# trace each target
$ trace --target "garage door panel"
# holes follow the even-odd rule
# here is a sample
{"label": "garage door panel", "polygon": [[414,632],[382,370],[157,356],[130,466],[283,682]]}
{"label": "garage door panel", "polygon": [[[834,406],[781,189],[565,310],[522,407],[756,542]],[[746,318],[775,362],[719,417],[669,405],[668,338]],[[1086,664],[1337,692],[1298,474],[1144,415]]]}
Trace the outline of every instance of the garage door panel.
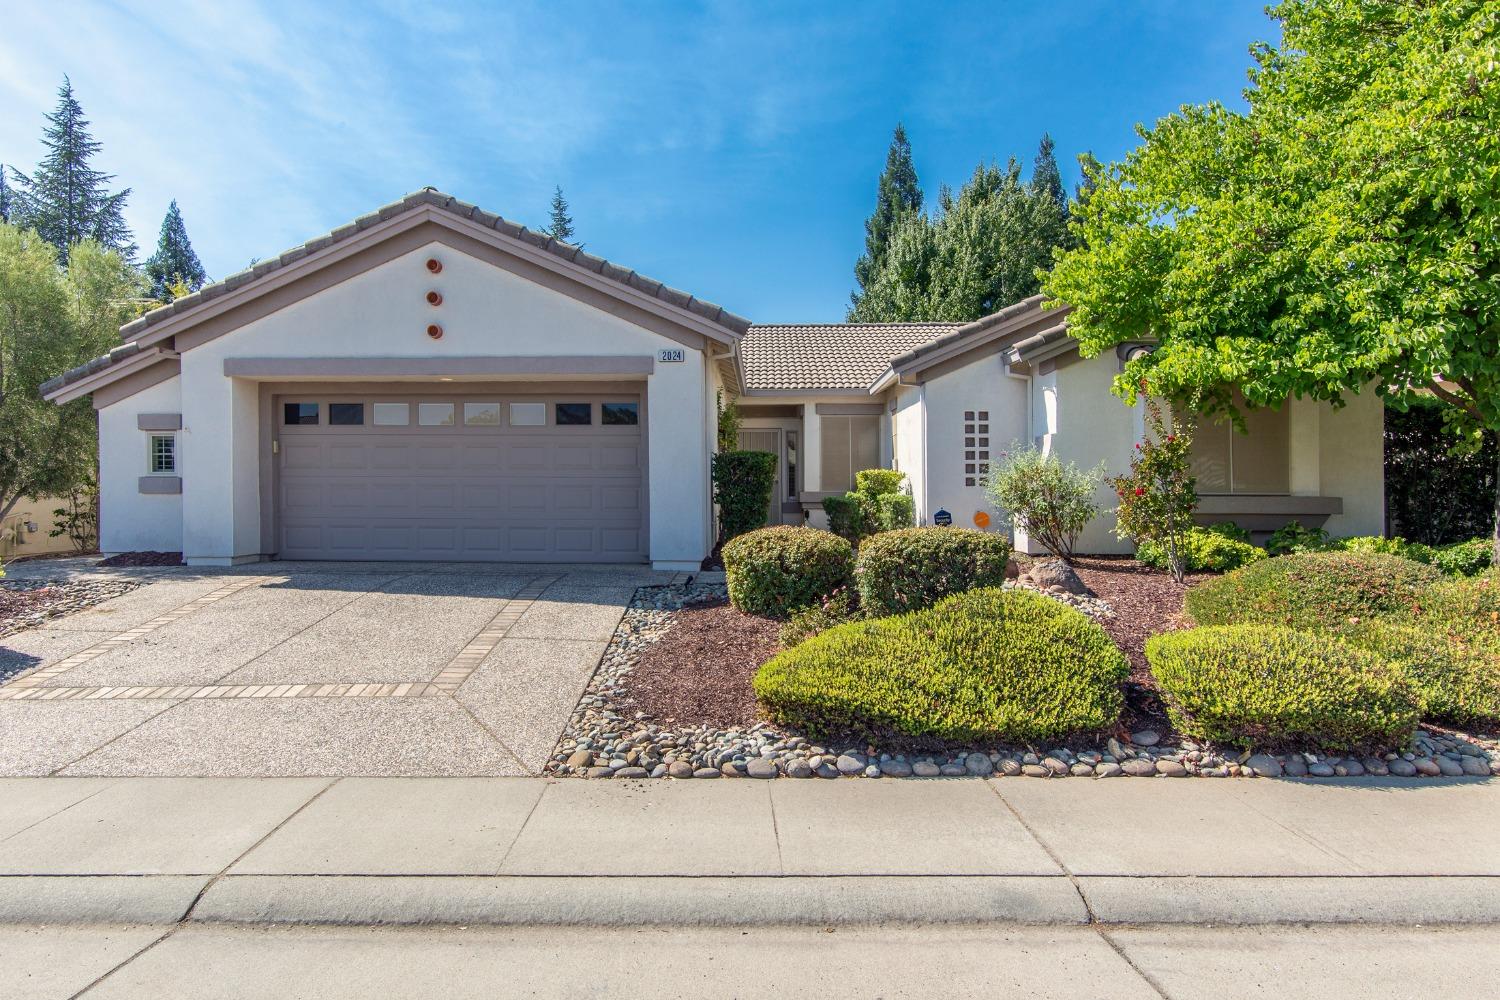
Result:
{"label": "garage door panel", "polygon": [[[644,451],[639,427],[552,426],[513,427],[505,415],[500,424],[313,426],[279,427],[278,496],[279,554],[286,558],[519,560],[524,561],[640,561],[646,558]],[[413,415],[422,398],[411,398]]]}

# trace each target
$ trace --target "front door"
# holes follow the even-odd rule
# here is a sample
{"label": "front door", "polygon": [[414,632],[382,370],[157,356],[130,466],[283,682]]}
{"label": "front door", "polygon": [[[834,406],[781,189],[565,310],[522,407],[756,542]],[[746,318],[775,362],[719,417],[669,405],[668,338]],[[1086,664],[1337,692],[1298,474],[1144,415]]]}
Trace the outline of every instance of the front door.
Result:
{"label": "front door", "polygon": [[781,430],[773,428],[741,428],[738,433],[738,443],[740,450],[767,452],[777,456],[776,475],[766,514],[766,525],[781,524],[781,499],[784,495],[783,462],[781,455]]}

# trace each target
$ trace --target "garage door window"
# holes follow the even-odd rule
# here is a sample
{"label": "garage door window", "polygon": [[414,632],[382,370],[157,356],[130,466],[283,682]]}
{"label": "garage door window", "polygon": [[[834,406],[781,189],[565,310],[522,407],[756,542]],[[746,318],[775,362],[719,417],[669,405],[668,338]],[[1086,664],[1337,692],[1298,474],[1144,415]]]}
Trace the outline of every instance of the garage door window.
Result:
{"label": "garage door window", "polygon": [[284,424],[289,426],[296,425],[315,425],[319,423],[319,405],[315,403],[296,403],[290,402],[284,404]]}
{"label": "garage door window", "polygon": [[510,425],[515,426],[544,426],[546,418],[546,407],[544,403],[536,402],[510,403]]}
{"label": "garage door window", "polygon": [[618,403],[606,402],[601,404],[601,421],[603,425],[612,426],[638,425],[638,404],[633,402],[622,402]]}
{"label": "garage door window", "polygon": [[335,426],[362,426],[364,422],[364,403],[329,403],[329,424]]}
{"label": "garage door window", "polygon": [[377,426],[408,426],[410,421],[410,403],[375,402],[372,406],[372,413],[373,423]]}
{"label": "garage door window", "polygon": [[453,403],[418,403],[418,423],[422,426],[452,426],[454,422],[455,407]]}
{"label": "garage door window", "polygon": [[557,403],[555,423],[560,426],[575,425],[591,425],[592,405],[588,403]]}
{"label": "garage door window", "polygon": [[500,402],[465,402],[463,406],[464,423],[468,426],[500,426]]}

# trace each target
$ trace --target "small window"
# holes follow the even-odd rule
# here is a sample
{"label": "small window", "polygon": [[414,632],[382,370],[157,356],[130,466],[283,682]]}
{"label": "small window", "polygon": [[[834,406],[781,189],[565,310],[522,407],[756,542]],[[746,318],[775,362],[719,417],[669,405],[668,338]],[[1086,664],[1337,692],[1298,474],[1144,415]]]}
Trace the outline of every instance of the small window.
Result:
{"label": "small window", "polygon": [[500,402],[464,402],[463,407],[463,418],[466,426],[500,426]]}
{"label": "small window", "polygon": [[364,422],[364,403],[329,403],[329,424],[333,426],[362,426]]}
{"label": "small window", "polygon": [[175,474],[177,470],[175,450],[175,435],[165,434],[152,434],[149,441],[149,473],[154,474]]}
{"label": "small window", "polygon": [[556,403],[555,408],[555,424],[560,426],[571,425],[589,425],[592,421],[592,405],[588,403]]}
{"label": "small window", "polygon": [[608,426],[638,425],[638,404],[633,402],[626,403],[601,403],[601,424]]}
{"label": "small window", "polygon": [[454,422],[455,407],[454,403],[430,403],[424,402],[418,404],[418,423],[422,426],[452,426]]}
{"label": "small window", "polygon": [[297,425],[317,425],[319,421],[319,403],[299,403],[289,402],[284,404],[284,425],[290,426]]}
{"label": "small window", "polygon": [[546,418],[546,408],[544,403],[536,402],[510,403],[510,426],[544,426]]}
{"label": "small window", "polygon": [[410,404],[402,402],[377,402],[372,405],[372,423],[377,426],[408,426],[410,421]]}

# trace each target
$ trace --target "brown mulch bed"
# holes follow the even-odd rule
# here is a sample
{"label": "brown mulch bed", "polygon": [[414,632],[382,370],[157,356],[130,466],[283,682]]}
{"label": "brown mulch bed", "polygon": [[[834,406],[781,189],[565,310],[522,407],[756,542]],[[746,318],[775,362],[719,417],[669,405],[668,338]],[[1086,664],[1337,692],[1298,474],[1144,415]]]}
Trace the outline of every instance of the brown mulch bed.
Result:
{"label": "brown mulch bed", "polygon": [[185,565],[182,552],[142,551],[120,553],[102,560],[97,565],[103,567],[133,567],[178,566]]}
{"label": "brown mulch bed", "polygon": [[1167,573],[1147,567],[1128,557],[1075,557],[1074,567],[1082,581],[1113,608],[1114,615],[1099,623],[1130,660],[1132,671],[1126,686],[1127,728],[1156,728],[1165,730],[1167,720],[1154,677],[1150,672],[1144,656],[1144,644],[1151,635],[1187,627],[1183,617],[1184,596],[1187,588],[1200,581],[1211,578],[1213,574],[1187,574],[1186,586],[1178,586]]}
{"label": "brown mulch bed", "polygon": [[30,611],[44,608],[55,602],[61,594],[60,588],[44,584],[30,589],[14,589],[10,586],[0,587],[0,622],[8,623]]}
{"label": "brown mulch bed", "polygon": [[723,601],[686,608],[676,614],[671,630],[658,642],[648,646],[629,675],[627,708],[645,712],[665,726],[677,721],[709,724],[723,728],[752,726],[757,718],[757,706],[750,680],[758,667],[781,649],[778,622],[740,613]]}

